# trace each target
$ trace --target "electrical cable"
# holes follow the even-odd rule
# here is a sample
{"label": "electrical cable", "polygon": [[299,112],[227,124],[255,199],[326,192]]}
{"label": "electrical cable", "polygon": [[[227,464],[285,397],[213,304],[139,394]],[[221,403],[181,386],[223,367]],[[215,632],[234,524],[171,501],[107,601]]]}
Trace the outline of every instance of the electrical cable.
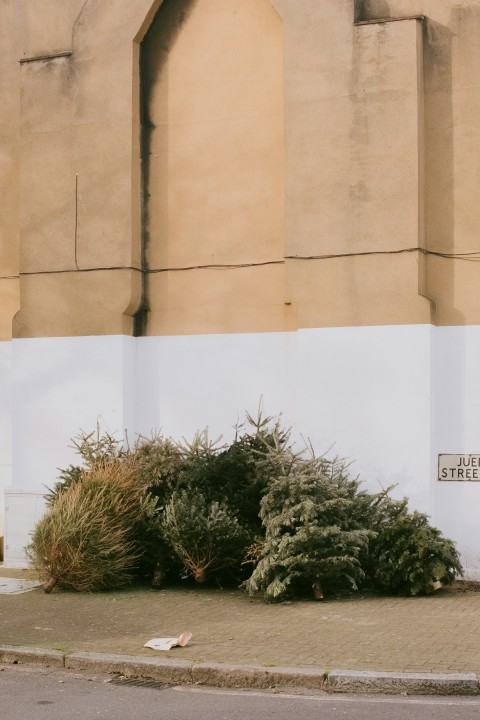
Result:
{"label": "electrical cable", "polygon": [[0,276],[0,279],[15,279],[21,276],[86,272],[93,272],[123,270],[136,271],[148,274],[153,274],[208,269],[221,270],[240,269],[263,266],[285,264],[287,260],[309,261],[371,256],[407,254],[416,252],[445,259],[460,260],[471,262],[480,262],[480,251],[464,253],[448,253],[416,247],[393,250],[385,250],[363,251],[358,252],[314,255],[287,255],[282,259],[244,263],[214,263],[175,267],[155,268],[144,268],[133,266],[106,266],[76,269],[78,268],[19,272],[19,275]]}

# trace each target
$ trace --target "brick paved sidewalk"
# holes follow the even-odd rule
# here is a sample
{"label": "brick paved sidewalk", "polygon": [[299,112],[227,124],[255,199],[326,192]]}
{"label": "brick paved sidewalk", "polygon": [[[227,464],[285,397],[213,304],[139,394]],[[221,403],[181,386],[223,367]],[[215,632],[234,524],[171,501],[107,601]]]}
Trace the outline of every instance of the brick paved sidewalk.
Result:
{"label": "brick paved sidewalk", "polygon": [[[0,595],[0,643],[54,649],[66,652],[80,651],[163,657],[188,660],[276,666],[310,667],[415,672],[473,672],[480,675],[480,593],[446,589],[425,598],[398,598],[358,597],[354,599],[268,604],[259,598],[251,599],[239,591],[232,592],[204,588],[176,589],[158,591],[140,589],[89,595],[61,592],[45,595],[41,589],[18,595]],[[188,629],[194,634],[189,646],[161,653],[143,648],[144,642],[154,637],[175,635]],[[10,573],[0,567],[0,575]]]}

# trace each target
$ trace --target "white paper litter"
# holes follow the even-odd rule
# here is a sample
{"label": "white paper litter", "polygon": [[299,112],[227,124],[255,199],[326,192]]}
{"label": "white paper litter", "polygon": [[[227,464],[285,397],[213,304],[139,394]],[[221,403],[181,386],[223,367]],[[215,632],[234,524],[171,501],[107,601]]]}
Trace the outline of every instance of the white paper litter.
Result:
{"label": "white paper litter", "polygon": [[148,647],[156,650],[160,650],[169,651],[173,647],[178,646],[183,647],[187,645],[190,640],[192,636],[191,632],[186,631],[181,633],[178,637],[158,638],[154,638],[145,643],[144,647]]}
{"label": "white paper litter", "polygon": [[0,576],[0,594],[19,594],[28,592],[42,585],[42,581],[21,579]]}

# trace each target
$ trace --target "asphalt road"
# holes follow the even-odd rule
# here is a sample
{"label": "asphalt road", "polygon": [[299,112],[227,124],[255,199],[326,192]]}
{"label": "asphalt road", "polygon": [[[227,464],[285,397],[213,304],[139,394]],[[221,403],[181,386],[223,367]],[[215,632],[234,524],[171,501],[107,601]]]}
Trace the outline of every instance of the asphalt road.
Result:
{"label": "asphalt road", "polygon": [[34,666],[0,665],[0,693],[2,716],[14,720],[72,720],[77,717],[86,720],[109,718],[116,720],[139,719],[186,720],[192,718],[196,720],[289,720],[296,718],[303,720],[409,720],[476,720],[480,717],[480,698],[453,698],[365,696],[330,695],[308,692],[296,694],[291,693],[223,690],[194,686],[152,687],[112,682],[112,676],[92,676],[85,673],[51,670]]}

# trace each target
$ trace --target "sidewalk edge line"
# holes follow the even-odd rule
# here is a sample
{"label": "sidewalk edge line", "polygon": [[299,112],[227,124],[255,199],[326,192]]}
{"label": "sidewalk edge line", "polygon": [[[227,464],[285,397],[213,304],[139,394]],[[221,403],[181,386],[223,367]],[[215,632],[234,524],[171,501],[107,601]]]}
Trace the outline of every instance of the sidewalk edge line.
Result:
{"label": "sidewalk edge line", "polygon": [[244,665],[236,664],[194,661],[157,657],[135,656],[87,652],[76,652],[66,653],[56,650],[0,644],[0,662],[6,664],[32,663],[52,667],[120,674],[130,677],[143,677],[176,684],[194,684],[217,687],[266,689],[284,687],[292,687],[336,693],[439,695],[480,695],[480,682],[476,673],[421,673],[345,670],[335,669],[327,672],[319,668]]}

